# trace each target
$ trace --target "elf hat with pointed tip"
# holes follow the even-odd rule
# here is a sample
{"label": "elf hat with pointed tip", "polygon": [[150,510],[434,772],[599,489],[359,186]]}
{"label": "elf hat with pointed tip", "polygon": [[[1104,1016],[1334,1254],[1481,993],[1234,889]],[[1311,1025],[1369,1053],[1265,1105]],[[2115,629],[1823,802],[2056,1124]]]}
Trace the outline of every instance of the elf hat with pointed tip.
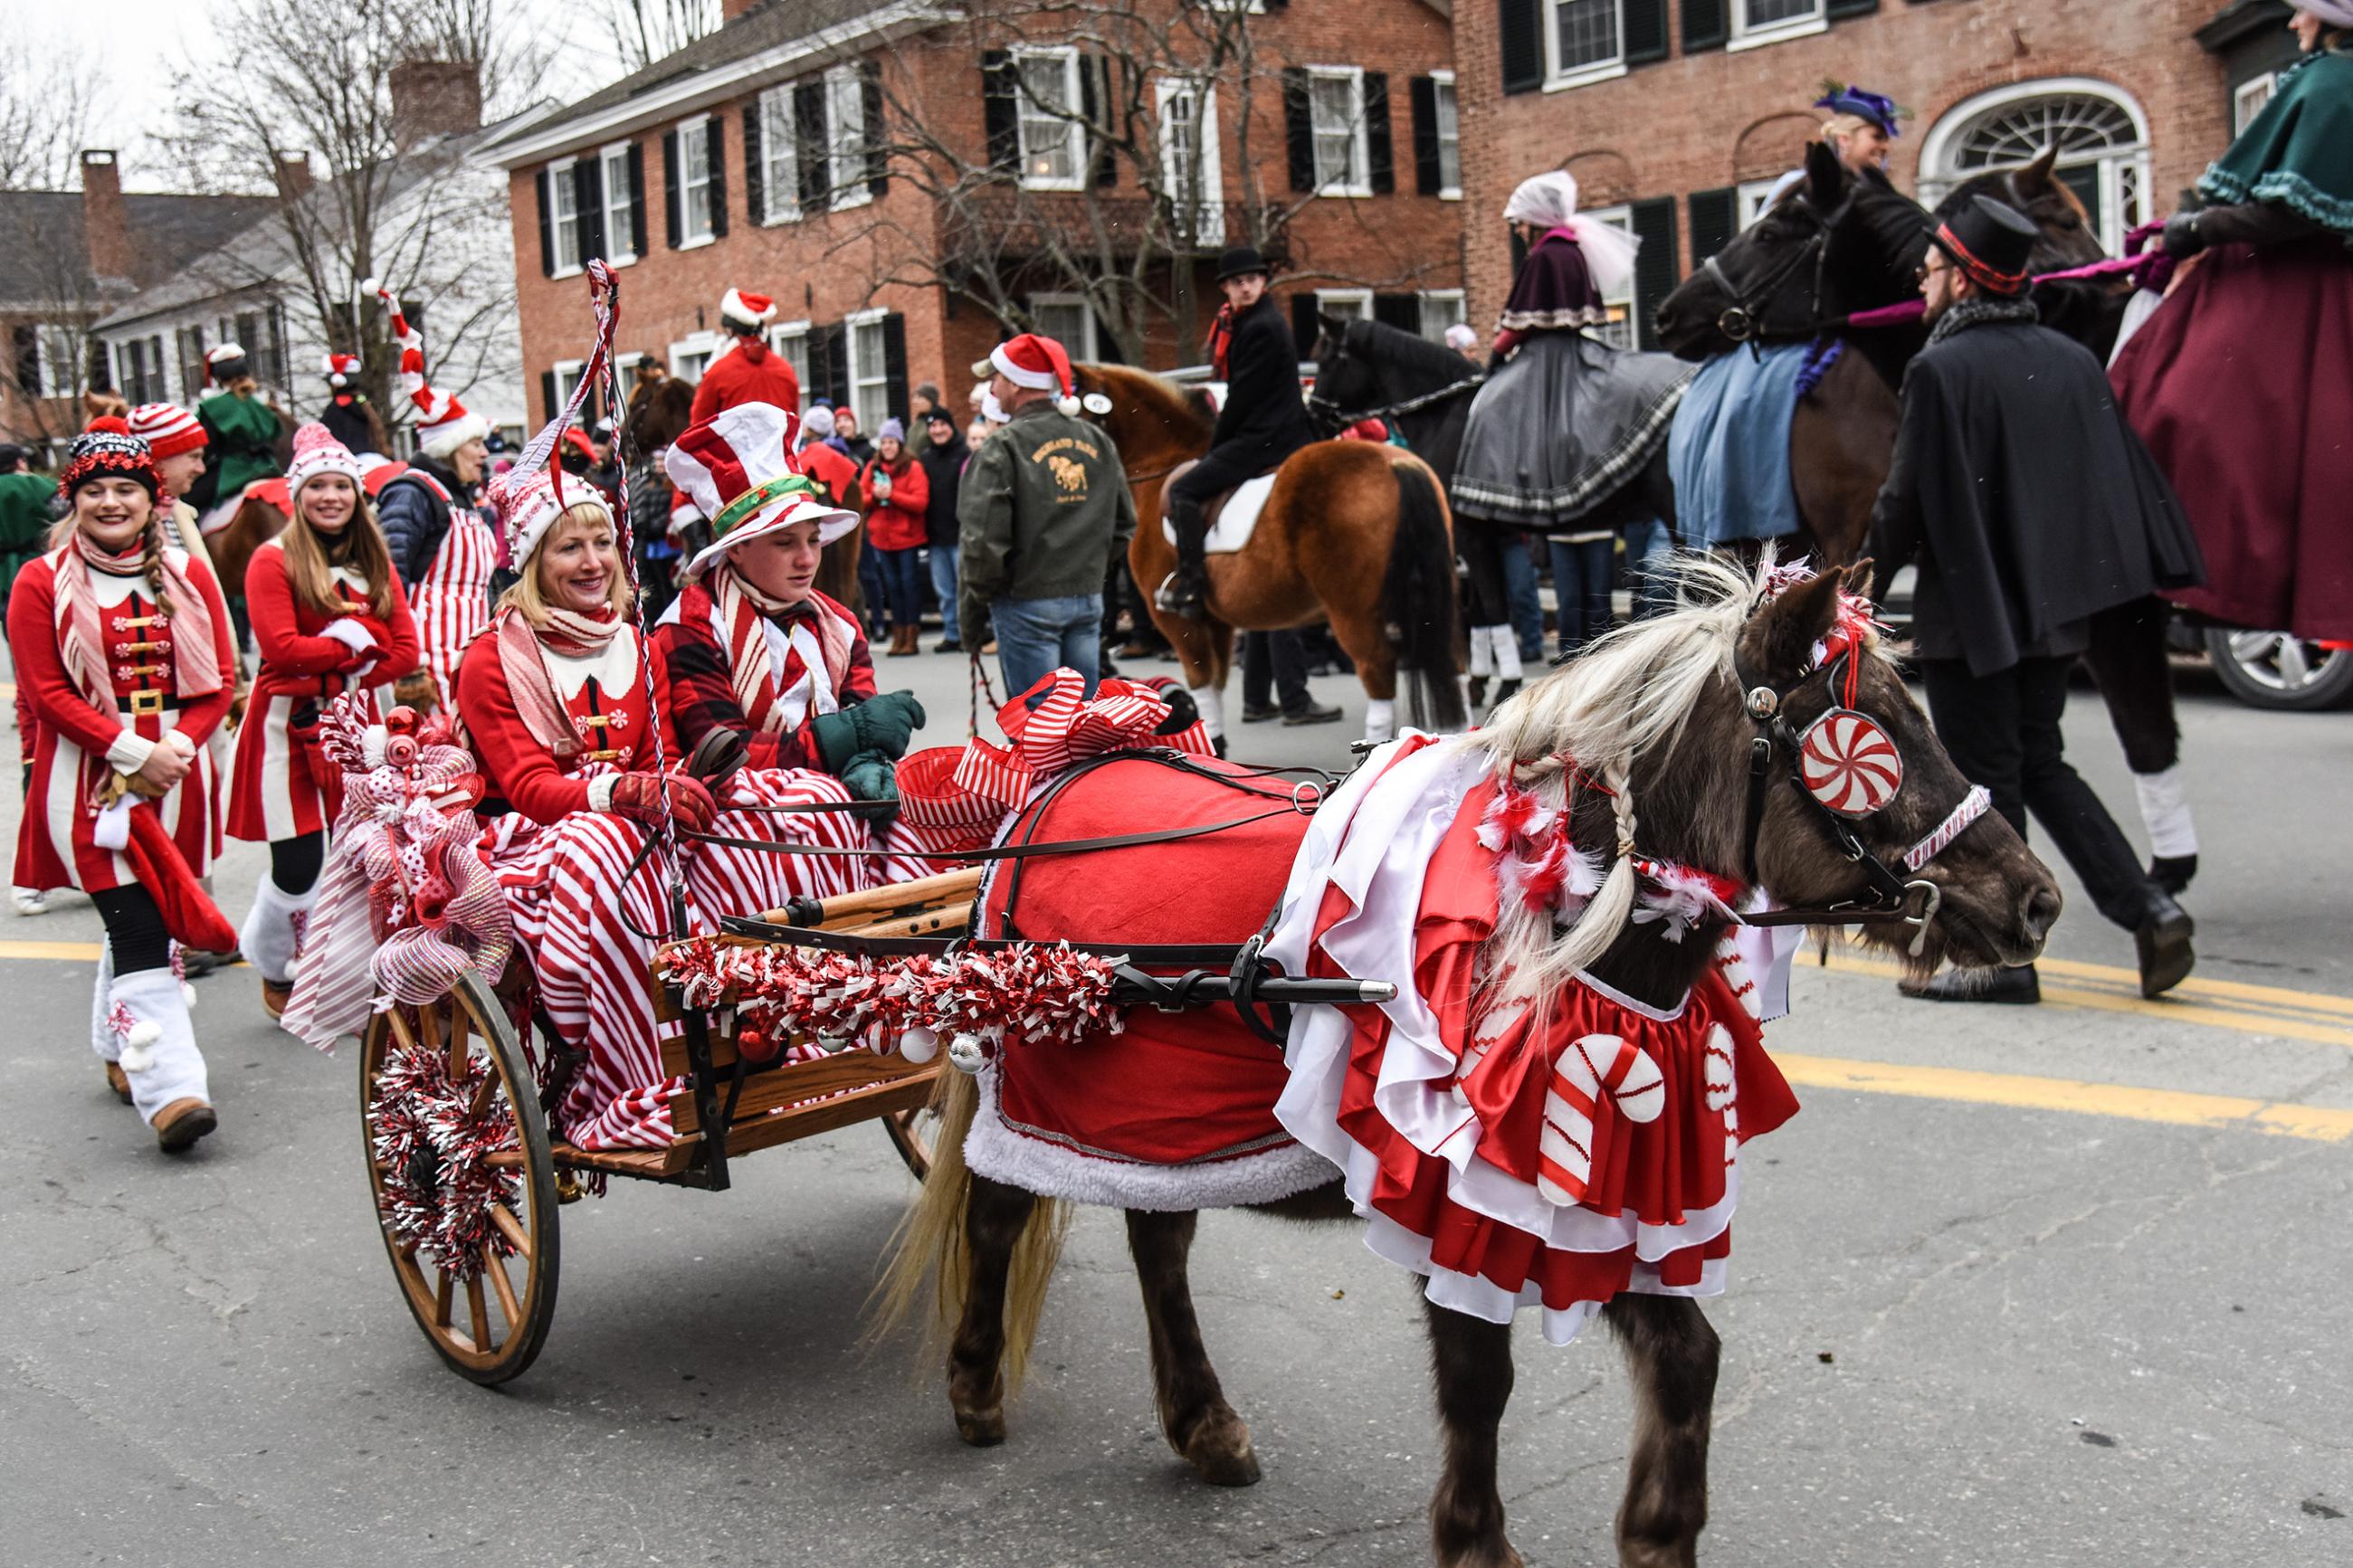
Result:
{"label": "elf hat with pointed tip", "polygon": [[714,542],[690,561],[685,574],[693,578],[716,564],[734,547],[802,521],[816,521],[820,546],[845,536],[858,525],[858,514],[828,504],[813,481],[796,470],[791,460],[796,416],[765,402],[733,406],[686,429],[670,447],[664,460],[665,474],[711,521]]}
{"label": "elf hat with pointed tip", "polygon": [[426,379],[423,335],[409,324],[392,293],[372,278],[360,285],[364,291],[375,294],[388,313],[392,333],[400,350],[395,380],[416,409],[415,430],[421,456],[437,460],[446,459],[470,442],[488,436],[490,426],[485,419],[470,412],[456,396],[430,385]]}

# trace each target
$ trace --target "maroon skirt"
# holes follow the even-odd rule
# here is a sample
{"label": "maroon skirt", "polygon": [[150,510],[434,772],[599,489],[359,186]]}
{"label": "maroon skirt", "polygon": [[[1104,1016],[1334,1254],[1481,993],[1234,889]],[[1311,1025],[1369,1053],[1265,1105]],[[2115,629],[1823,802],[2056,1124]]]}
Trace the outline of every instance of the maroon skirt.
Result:
{"label": "maroon skirt", "polygon": [[2179,492],[2203,556],[2208,584],[2168,595],[2185,607],[2252,629],[2286,629],[2309,639],[2353,639],[2353,253],[2333,237],[2262,248],[2231,246],[2215,249],[2119,353],[2110,372],[2122,407]]}

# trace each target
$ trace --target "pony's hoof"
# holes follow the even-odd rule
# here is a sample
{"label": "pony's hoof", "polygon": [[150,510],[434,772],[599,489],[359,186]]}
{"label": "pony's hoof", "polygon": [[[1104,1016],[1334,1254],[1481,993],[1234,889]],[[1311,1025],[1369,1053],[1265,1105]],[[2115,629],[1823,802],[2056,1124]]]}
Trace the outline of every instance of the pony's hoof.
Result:
{"label": "pony's hoof", "polygon": [[1003,1405],[998,1405],[984,1410],[958,1410],[954,1414],[959,1437],[969,1446],[983,1447],[997,1446],[1006,1440],[1007,1426]]}
{"label": "pony's hoof", "polygon": [[1245,1423],[1230,1411],[1205,1418],[1181,1451],[1187,1461],[1208,1485],[1240,1487],[1256,1484],[1263,1475]]}

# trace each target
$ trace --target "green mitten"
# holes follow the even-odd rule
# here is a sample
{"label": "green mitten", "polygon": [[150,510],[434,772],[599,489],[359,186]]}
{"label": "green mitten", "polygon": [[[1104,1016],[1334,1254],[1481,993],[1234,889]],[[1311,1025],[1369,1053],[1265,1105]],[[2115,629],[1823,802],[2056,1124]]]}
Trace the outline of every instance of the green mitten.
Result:
{"label": "green mitten", "polygon": [[875,751],[892,760],[904,756],[913,732],[926,721],[924,710],[911,690],[902,690],[876,696],[847,710],[857,727],[858,751]]}
{"label": "green mitten", "polygon": [[859,738],[859,727],[852,709],[814,715],[806,722],[825,768],[838,775],[842,773],[853,757],[864,748]]}
{"label": "green mitten", "polygon": [[[855,800],[888,804],[895,807],[900,799],[892,761],[874,750],[859,752],[839,772],[840,782]],[[865,815],[870,826],[878,837],[886,831],[897,814],[894,810]]]}

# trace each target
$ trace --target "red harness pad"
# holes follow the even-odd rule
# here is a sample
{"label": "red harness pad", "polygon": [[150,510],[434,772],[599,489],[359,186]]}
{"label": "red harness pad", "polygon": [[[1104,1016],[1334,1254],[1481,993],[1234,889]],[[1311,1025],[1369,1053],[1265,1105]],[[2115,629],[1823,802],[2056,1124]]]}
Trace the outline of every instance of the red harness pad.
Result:
{"label": "red harness pad", "polygon": [[[1136,754],[1097,764],[1025,813],[1006,843],[1066,841],[1263,817],[1194,839],[1038,858],[1008,864],[994,877],[982,910],[985,932],[1092,944],[1241,943],[1258,931],[1279,900],[1309,818],[1289,808],[1290,785],[1215,759],[1193,757],[1183,769]],[[1180,1164],[1232,1158],[1292,1142],[1271,1112],[1288,1077],[1281,1050],[1249,1032],[1229,1003],[1171,1015],[1142,1008],[1127,1014],[1125,1030],[1063,1046],[1010,1045],[999,1058],[998,1105],[1008,1131],[1100,1158],[1153,1164]],[[1015,905],[1009,927],[1005,908],[1009,890]]]}

